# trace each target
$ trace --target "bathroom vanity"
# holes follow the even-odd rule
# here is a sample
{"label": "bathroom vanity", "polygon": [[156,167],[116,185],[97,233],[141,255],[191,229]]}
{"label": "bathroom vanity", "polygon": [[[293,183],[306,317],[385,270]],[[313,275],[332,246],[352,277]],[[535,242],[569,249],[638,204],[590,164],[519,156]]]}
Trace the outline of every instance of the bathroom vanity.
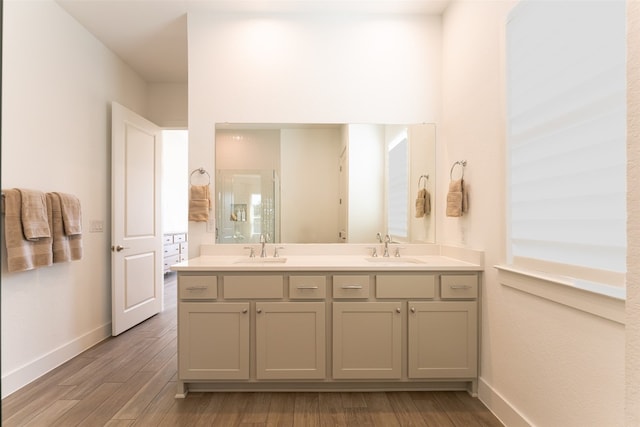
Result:
{"label": "bathroom vanity", "polygon": [[231,249],[227,244],[223,250],[212,247],[202,249],[202,256],[172,266],[178,273],[178,397],[185,397],[188,391],[316,391],[466,389],[476,394],[478,366],[478,299],[482,273],[482,254],[472,254],[471,262],[440,254],[443,249],[435,245],[412,245],[399,257],[371,257],[371,247],[359,245],[324,245],[317,251],[310,245],[283,245],[280,257],[250,258],[244,248]]}

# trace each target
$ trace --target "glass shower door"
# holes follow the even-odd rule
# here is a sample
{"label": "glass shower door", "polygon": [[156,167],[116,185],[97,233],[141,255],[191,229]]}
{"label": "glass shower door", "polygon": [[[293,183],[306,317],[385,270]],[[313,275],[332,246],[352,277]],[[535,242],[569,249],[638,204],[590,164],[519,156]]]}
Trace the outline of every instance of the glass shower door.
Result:
{"label": "glass shower door", "polygon": [[217,243],[259,243],[261,234],[270,236],[268,242],[279,242],[279,230],[276,224],[278,179],[274,170],[217,170],[216,177],[217,202],[216,209],[217,235],[216,239]]}

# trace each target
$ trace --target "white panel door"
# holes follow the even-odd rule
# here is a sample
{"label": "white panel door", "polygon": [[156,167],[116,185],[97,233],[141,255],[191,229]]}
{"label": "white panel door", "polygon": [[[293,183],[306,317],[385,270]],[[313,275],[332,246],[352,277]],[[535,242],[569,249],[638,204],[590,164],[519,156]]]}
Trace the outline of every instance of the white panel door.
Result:
{"label": "white panel door", "polygon": [[112,335],[117,335],[158,313],[162,310],[163,296],[163,254],[162,250],[160,189],[161,169],[161,137],[160,128],[115,102],[112,105]]}

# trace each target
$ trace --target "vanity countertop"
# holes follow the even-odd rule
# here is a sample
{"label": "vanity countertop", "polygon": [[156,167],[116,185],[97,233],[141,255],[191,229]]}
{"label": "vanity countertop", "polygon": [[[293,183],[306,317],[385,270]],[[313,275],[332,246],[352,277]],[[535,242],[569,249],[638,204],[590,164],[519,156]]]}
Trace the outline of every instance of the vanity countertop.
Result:
{"label": "vanity countertop", "polygon": [[170,266],[173,271],[240,271],[245,272],[260,271],[393,271],[482,271],[483,267],[481,265],[441,255],[412,255],[399,258],[391,257],[387,258],[381,257],[374,258],[360,255],[300,255],[260,258],[261,257],[250,258],[245,255],[204,255]]}

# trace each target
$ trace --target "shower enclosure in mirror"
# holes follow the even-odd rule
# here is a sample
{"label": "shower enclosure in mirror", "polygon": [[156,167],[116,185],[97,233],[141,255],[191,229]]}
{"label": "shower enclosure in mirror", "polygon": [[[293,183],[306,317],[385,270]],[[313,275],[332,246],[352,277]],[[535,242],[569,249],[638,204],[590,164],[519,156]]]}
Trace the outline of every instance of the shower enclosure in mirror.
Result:
{"label": "shower enclosure in mirror", "polygon": [[[418,186],[426,186],[433,200],[435,196],[435,124],[399,125],[361,124],[231,124],[216,124],[215,147],[218,243],[259,242],[261,234],[268,234],[272,243],[374,243],[377,233],[392,233],[389,219],[401,214],[403,236],[395,235],[394,240],[409,242],[435,242],[435,210],[425,217],[415,218],[414,205]],[[399,139],[405,141],[406,151],[398,178],[404,181],[400,186],[388,184],[391,170],[390,147]],[[268,203],[273,214],[266,222],[265,207]],[[420,176],[429,176],[428,180],[419,181]],[[404,189],[399,198],[398,189]],[[265,190],[259,194],[257,188]]]}
{"label": "shower enclosure in mirror", "polygon": [[216,205],[217,243],[255,243],[260,242],[260,236],[264,236],[269,241],[275,242],[280,241],[279,230],[275,221],[277,214],[276,208],[277,194],[279,188],[276,170],[222,170],[218,169],[216,173],[216,187],[217,201]]}

